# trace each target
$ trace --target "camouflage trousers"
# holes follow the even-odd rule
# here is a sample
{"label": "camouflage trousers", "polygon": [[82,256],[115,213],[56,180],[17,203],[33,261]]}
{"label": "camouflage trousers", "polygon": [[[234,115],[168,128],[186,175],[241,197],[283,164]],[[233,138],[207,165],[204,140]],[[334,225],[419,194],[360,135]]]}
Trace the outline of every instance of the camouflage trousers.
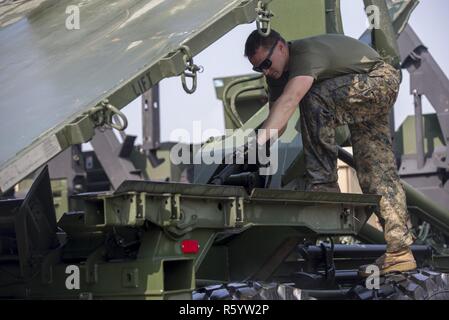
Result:
{"label": "camouflage trousers", "polygon": [[351,74],[334,78],[315,84],[301,102],[300,106],[301,118],[301,130],[304,149],[306,168],[306,178],[310,185],[336,182],[338,178],[337,173],[337,148],[335,138],[335,129],[339,126],[347,124],[350,130],[357,176],[363,192],[367,194],[378,194],[382,196],[377,214],[384,229],[384,234],[387,245],[387,252],[394,252],[409,246],[414,242],[410,229],[410,220],[406,206],[405,193],[396,169],[396,164],[392,146],[389,125],[389,113],[397,98],[400,84],[400,72],[388,64],[380,61],[368,74]]}

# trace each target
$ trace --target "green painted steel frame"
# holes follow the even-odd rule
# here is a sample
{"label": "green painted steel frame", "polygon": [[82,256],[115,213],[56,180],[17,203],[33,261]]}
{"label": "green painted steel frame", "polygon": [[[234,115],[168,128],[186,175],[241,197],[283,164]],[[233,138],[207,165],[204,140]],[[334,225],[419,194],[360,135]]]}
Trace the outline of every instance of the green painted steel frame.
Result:
{"label": "green painted steel frame", "polygon": [[222,186],[142,181],[126,181],[113,193],[88,194],[77,196],[87,203],[100,203],[90,208],[86,205],[86,219],[94,215],[103,215],[98,221],[102,221],[101,225],[95,224],[91,226],[121,226],[138,227],[143,225],[146,220],[167,230],[176,235],[180,236],[199,228],[215,229],[238,228],[246,228],[254,226],[303,226],[318,234],[356,234],[368,218],[364,207],[377,206],[380,197],[375,195],[317,193],[283,190],[254,189],[249,196],[242,187]]}
{"label": "green painted steel frame", "polygon": [[[11,276],[17,268],[10,264],[1,267],[9,272],[1,272],[0,296],[21,298],[140,299],[188,298],[195,285],[196,274],[205,275],[211,274],[200,270],[210,270],[210,266],[200,269],[203,263],[208,265],[218,251],[223,242],[228,242],[223,253],[215,260],[223,262],[221,279],[244,279],[255,275],[274,252],[286,241],[293,238],[333,235],[356,234],[368,218],[369,208],[378,205],[379,196],[348,194],[309,193],[292,191],[255,189],[248,195],[243,188],[237,187],[137,181],[126,181],[115,192],[81,195],[75,198],[84,205],[84,214],[67,214],[60,220],[59,225],[67,234],[68,242],[64,248],[57,248],[45,257],[36,276],[18,281]],[[107,259],[106,239],[112,234],[125,232],[141,234],[136,259]],[[80,268],[80,290],[68,290],[65,286],[67,277],[66,268],[70,263]],[[198,240],[200,250],[195,254],[184,253],[181,246],[183,240]]]}
{"label": "green painted steel frame", "polygon": [[[103,208],[104,219],[100,219],[103,225],[93,225],[89,227],[84,224],[78,224],[78,232],[69,225],[63,225],[69,234],[79,232],[87,227],[91,232],[108,226],[142,226],[145,220],[165,230],[167,234],[175,240],[186,239],[200,239],[200,251],[195,261],[195,270],[200,270],[203,260],[207,258],[209,251],[216,237],[237,237],[232,248],[227,248],[229,257],[219,259],[230,260],[223,265],[230,265],[229,277],[243,279],[250,270],[256,270],[276,249],[288,237],[310,235],[356,235],[365,223],[372,210],[377,204],[380,197],[371,195],[312,193],[294,191],[255,189],[249,196],[241,187],[198,185],[136,181],[126,181],[115,193],[81,196],[85,202],[101,202],[101,206],[93,205],[94,210],[86,209],[87,216],[97,214],[97,208]],[[249,251],[256,253],[252,259],[246,259],[240,252],[242,248],[253,248]],[[252,244],[266,242],[263,252]],[[258,238],[260,230],[265,230],[266,237]],[[231,267],[235,264],[249,266],[246,268]],[[215,245],[212,249],[215,255],[216,250]]]}

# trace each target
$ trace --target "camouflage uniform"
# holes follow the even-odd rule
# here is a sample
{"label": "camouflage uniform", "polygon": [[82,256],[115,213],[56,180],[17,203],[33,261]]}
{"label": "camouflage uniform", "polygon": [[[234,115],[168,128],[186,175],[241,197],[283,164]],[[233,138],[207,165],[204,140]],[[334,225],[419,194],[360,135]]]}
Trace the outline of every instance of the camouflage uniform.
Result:
{"label": "camouflage uniform", "polygon": [[357,174],[363,193],[381,195],[380,209],[377,213],[383,227],[387,244],[387,252],[393,252],[407,247],[413,243],[413,239],[409,229],[410,222],[406,207],[405,193],[396,170],[396,165],[391,142],[389,124],[389,113],[396,100],[400,84],[400,72],[385,62],[378,62],[368,74],[350,74],[316,83],[300,103],[301,118],[301,125],[306,163],[306,176],[310,185],[337,182],[336,164],[337,160],[337,149],[335,139],[335,128],[345,124],[349,125]]}

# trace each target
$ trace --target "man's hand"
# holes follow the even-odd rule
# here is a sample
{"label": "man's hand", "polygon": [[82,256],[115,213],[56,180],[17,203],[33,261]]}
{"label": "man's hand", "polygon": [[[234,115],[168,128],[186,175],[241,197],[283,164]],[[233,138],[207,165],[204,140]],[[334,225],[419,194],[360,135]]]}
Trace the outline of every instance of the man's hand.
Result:
{"label": "man's hand", "polygon": [[258,144],[256,136],[249,136],[247,143],[236,148],[234,154],[235,164],[254,164],[260,166],[269,166],[270,148],[269,143]]}

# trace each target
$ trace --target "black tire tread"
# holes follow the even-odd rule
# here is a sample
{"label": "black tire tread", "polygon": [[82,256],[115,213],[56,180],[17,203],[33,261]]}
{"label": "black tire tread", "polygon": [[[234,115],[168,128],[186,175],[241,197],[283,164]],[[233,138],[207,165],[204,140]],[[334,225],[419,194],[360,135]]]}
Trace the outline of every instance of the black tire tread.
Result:
{"label": "black tire tread", "polygon": [[351,289],[348,295],[349,298],[359,300],[449,300],[449,274],[439,272],[426,269],[421,269],[411,272],[397,274],[387,275],[382,278],[380,288],[376,290],[367,289],[364,284],[360,284]]}
{"label": "black tire tread", "polygon": [[193,300],[303,300],[305,297],[301,294],[301,290],[294,288],[292,284],[263,283],[261,282],[248,282],[244,283],[231,283],[208,286],[195,290],[192,294]]}

